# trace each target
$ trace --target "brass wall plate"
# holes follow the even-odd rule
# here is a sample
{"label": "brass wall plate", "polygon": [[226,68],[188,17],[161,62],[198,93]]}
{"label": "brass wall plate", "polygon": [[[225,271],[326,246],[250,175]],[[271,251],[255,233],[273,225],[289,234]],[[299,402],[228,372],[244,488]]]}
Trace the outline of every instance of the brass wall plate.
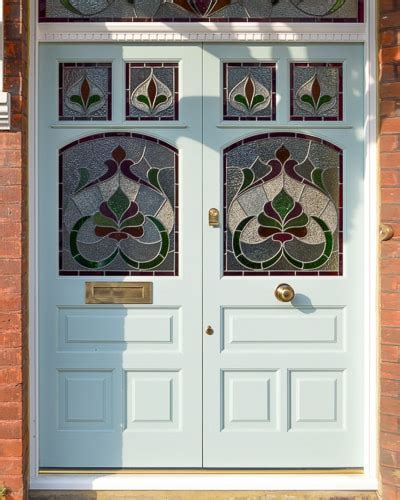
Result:
{"label": "brass wall plate", "polygon": [[85,289],[86,304],[153,304],[153,283],[149,282],[86,282],[86,291]]}

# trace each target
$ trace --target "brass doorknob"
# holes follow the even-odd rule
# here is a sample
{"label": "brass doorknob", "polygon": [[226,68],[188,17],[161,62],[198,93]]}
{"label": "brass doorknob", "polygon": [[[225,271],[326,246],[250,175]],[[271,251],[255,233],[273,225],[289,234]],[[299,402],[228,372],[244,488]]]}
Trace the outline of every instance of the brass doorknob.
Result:
{"label": "brass doorknob", "polygon": [[275,296],[279,301],[284,302],[290,302],[294,299],[295,295],[295,291],[294,290],[290,285],[286,284],[279,284],[275,291]]}

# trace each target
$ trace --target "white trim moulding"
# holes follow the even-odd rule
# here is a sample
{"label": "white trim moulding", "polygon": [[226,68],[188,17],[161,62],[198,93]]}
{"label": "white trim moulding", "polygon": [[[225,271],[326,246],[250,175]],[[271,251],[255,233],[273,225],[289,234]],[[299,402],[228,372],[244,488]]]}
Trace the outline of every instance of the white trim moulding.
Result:
{"label": "white trim moulding", "polygon": [[364,24],[328,24],[321,27],[321,24],[311,23],[198,23],[139,23],[43,23],[38,26],[38,42],[45,42],[143,42],[265,42],[361,42],[366,41],[366,29]]}

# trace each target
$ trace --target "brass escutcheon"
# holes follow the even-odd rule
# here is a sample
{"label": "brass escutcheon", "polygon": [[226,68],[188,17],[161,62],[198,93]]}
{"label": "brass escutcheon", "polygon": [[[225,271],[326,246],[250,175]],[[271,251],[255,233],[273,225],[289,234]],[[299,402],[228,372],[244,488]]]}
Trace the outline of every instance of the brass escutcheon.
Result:
{"label": "brass escutcheon", "polygon": [[206,330],[205,333],[210,336],[214,334],[214,332],[213,328],[209,325]]}
{"label": "brass escutcheon", "polygon": [[294,289],[289,285],[287,284],[279,284],[275,291],[275,296],[279,301],[284,302],[290,302],[294,299],[295,295]]}

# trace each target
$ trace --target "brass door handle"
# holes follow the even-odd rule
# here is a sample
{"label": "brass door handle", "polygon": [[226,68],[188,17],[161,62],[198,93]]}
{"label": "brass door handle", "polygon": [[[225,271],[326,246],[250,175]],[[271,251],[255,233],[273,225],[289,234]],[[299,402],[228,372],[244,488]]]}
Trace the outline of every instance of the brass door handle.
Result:
{"label": "brass door handle", "polygon": [[290,285],[286,284],[280,284],[275,290],[275,296],[279,301],[284,302],[290,302],[294,299],[295,295],[295,291],[294,290]]}
{"label": "brass door handle", "polygon": [[219,226],[219,210],[215,208],[211,208],[209,211],[208,215],[209,217],[209,226],[215,226],[213,227]]}

